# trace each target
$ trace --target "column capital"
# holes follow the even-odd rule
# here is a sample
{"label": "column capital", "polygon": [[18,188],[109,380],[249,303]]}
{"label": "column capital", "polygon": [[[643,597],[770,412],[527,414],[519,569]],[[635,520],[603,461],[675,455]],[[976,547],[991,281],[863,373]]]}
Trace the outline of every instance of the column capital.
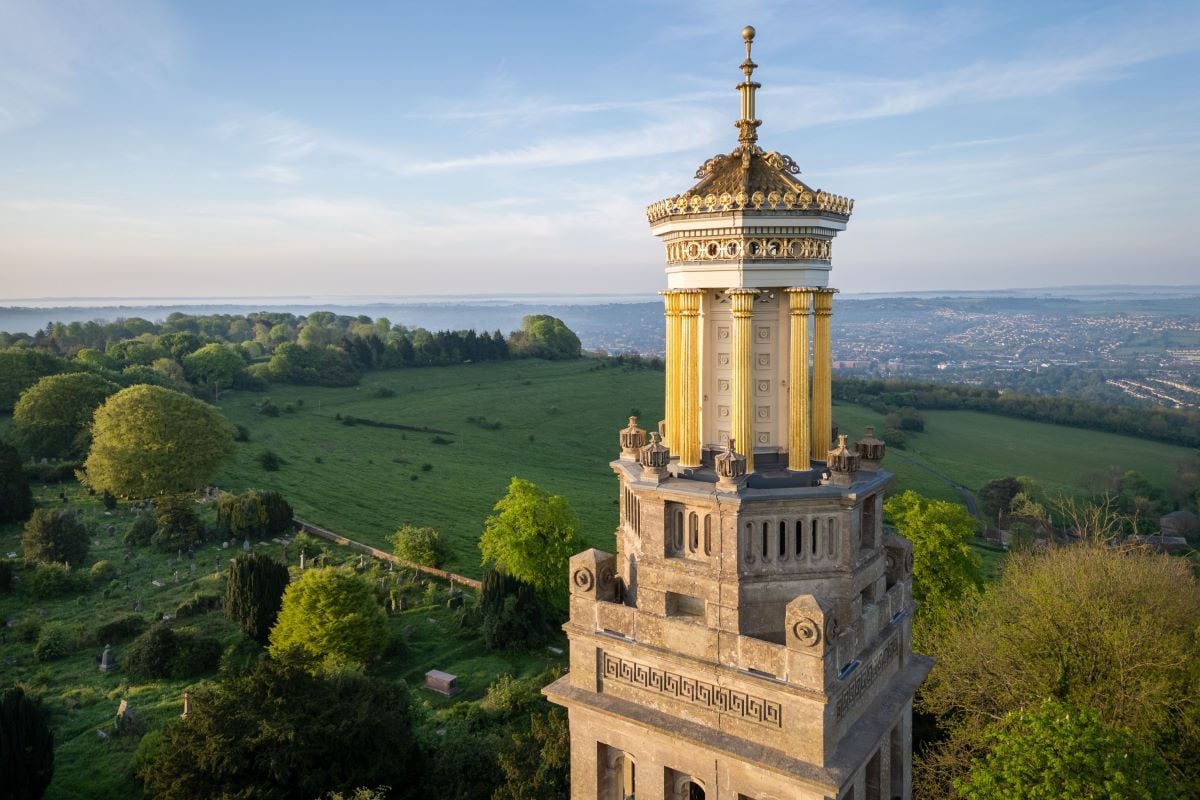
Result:
{"label": "column capital", "polygon": [[678,290],[677,300],[679,313],[683,316],[698,316],[700,308],[700,302],[703,291],[696,289],[688,289],[684,290]]}
{"label": "column capital", "polygon": [[815,313],[820,316],[826,316],[832,313],[833,294],[838,293],[836,289],[827,288],[814,290],[814,297]]}
{"label": "column capital", "polygon": [[788,297],[789,301],[789,310],[793,316],[802,316],[811,314],[813,306],[813,297],[814,289],[805,287],[790,287],[783,290]]}
{"label": "column capital", "polygon": [[752,314],[754,301],[760,293],[759,290],[742,288],[734,288],[727,290],[726,294],[730,297],[732,314],[736,317],[748,317]]}

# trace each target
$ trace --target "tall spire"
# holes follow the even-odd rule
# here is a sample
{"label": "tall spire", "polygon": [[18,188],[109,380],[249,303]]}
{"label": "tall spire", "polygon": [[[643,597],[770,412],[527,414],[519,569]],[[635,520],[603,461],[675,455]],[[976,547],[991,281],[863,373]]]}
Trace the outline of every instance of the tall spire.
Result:
{"label": "tall spire", "polygon": [[746,48],[746,58],[741,67],[745,77],[745,81],[737,86],[741,96],[741,118],[735,124],[739,131],[739,143],[743,145],[753,145],[757,140],[757,128],[762,122],[755,118],[755,91],[762,85],[751,80],[753,72],[757,66],[751,59],[751,52],[755,29],[751,26],[746,26],[742,32]]}

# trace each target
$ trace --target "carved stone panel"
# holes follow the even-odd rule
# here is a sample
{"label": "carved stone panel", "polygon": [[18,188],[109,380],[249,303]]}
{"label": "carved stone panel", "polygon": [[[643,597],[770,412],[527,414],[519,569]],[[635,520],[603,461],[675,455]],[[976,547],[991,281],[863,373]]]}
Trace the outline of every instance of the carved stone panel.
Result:
{"label": "carved stone panel", "polygon": [[701,707],[705,709],[733,715],[745,720],[775,728],[782,728],[782,709],[780,704],[734,689],[717,685],[641,663],[606,652],[602,656],[602,678],[606,681],[613,681]]}

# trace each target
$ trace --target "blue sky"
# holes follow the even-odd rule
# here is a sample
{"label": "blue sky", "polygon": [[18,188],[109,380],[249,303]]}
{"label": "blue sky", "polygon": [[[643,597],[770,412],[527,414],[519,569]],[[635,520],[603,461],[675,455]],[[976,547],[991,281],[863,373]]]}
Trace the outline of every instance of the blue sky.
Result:
{"label": "blue sky", "polygon": [[82,296],[338,295],[519,292],[652,292],[663,286],[663,252],[644,221],[644,206],[688,188],[699,163],[734,146],[742,25],[756,25],[761,145],[793,156],[809,184],[857,199],[849,229],[835,242],[833,284],[845,291],[994,288],[1096,283],[1198,283],[1200,272],[1193,230],[1200,205],[1200,3],[1182,3],[594,2],[315,3],[0,0],[0,298]]}

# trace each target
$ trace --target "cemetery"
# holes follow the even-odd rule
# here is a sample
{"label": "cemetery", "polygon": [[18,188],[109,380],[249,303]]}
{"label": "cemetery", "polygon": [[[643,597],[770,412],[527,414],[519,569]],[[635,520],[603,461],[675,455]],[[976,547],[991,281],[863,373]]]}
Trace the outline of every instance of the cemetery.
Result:
{"label": "cemetery", "polygon": [[[135,776],[142,741],[169,721],[188,715],[196,689],[264,653],[223,611],[231,561],[253,553],[287,564],[293,582],[306,571],[340,565],[369,581],[386,619],[387,645],[366,668],[368,674],[407,686],[428,725],[460,703],[476,706],[502,674],[524,679],[563,668],[566,660],[559,647],[521,652],[488,651],[477,630],[478,594],[474,580],[454,584],[313,535],[294,533],[262,539],[218,537],[214,495],[202,497],[195,507],[206,535],[188,547],[166,552],[159,546],[133,544],[130,534],[144,510],[122,501],[111,509],[76,483],[33,486],[38,504],[74,516],[90,536],[85,560],[60,570],[58,587],[37,578],[46,567],[24,563],[21,524],[0,526],[0,555],[13,569],[13,592],[0,594],[0,661],[8,682],[22,687],[48,709],[55,738],[55,777],[47,798],[138,797],[142,784]],[[437,691],[426,691],[427,675],[436,675]],[[174,655],[155,660],[169,646]]]}

